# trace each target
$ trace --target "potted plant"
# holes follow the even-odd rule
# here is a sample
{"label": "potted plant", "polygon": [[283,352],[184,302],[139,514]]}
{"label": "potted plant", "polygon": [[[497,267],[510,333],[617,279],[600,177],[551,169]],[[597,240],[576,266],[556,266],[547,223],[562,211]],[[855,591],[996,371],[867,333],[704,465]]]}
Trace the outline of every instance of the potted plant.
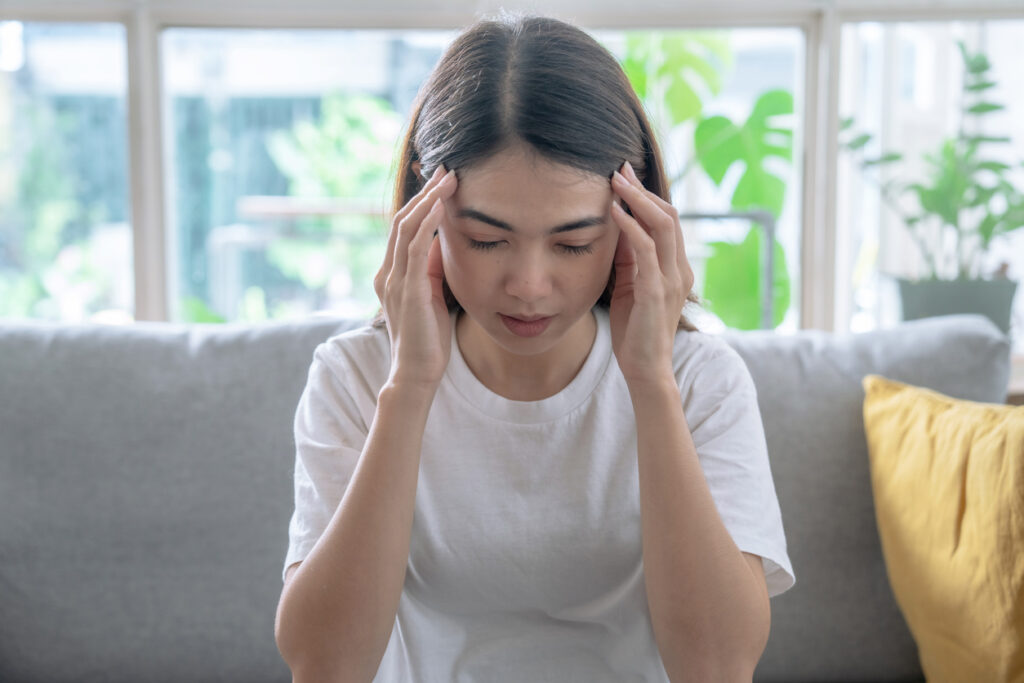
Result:
{"label": "potted plant", "polygon": [[[981,118],[1004,107],[988,100],[985,93],[996,85],[989,76],[990,63],[984,54],[969,54],[962,40],[958,44],[965,68],[961,101],[962,117],[957,135],[944,139],[935,152],[923,155],[929,170],[927,178],[912,183],[894,179],[878,185],[883,199],[901,218],[924,259],[926,271],[921,279],[898,278],[904,319],[968,312],[985,314],[1008,334],[1012,304],[1018,283],[1007,278],[1005,264],[989,274],[982,271],[994,239],[1024,226],[1024,194],[1009,177],[1012,166],[988,157],[989,150],[1010,143],[1010,138],[981,134]],[[858,157],[859,167],[872,179],[872,170],[900,163],[904,157],[897,152],[886,152],[875,158],[864,158],[863,151],[872,135],[852,132],[853,119],[844,119],[840,129],[851,136],[840,145]],[[915,200],[915,211],[907,211],[900,199],[909,193]]]}

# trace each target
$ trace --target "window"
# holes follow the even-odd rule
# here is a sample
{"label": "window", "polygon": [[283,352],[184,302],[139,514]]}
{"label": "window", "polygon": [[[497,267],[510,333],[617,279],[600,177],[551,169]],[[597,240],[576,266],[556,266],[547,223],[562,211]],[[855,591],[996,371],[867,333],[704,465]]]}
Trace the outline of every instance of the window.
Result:
{"label": "window", "polygon": [[[306,315],[318,311],[366,317],[379,306],[371,282],[382,260],[393,173],[392,162],[416,92],[454,32],[319,31],[170,29],[162,35],[166,109],[172,154],[167,196],[173,198],[171,228],[176,320],[258,320]],[[647,102],[658,129],[679,203],[693,211],[723,213],[765,207],[779,220],[777,278],[787,290],[798,276],[799,259],[783,257],[799,251],[799,168],[794,168],[794,96],[800,99],[801,35],[797,30],[777,29],[704,32],[594,32],[620,59],[633,65],[632,73],[649,72]],[[752,328],[761,324],[757,249],[743,249],[745,235],[760,237],[762,230],[745,219],[696,223],[692,228],[694,268],[705,273],[699,241],[720,242],[710,264],[729,287],[711,302],[712,310]],[[758,136],[752,149],[736,144],[696,154],[695,143],[714,124],[723,122],[737,130],[737,139],[750,132]],[[776,313],[794,330],[798,319],[797,297],[785,297]],[[746,258],[756,272],[736,286],[737,258]],[[774,117],[756,114],[767,106]],[[714,177],[719,166],[726,177]]]}
{"label": "window", "polygon": [[169,271],[176,283],[169,289],[174,319],[189,321],[260,320],[300,317],[320,311],[352,317],[370,317],[379,306],[372,281],[382,261],[392,192],[393,163],[414,96],[453,34],[440,31],[239,30],[175,28],[162,35],[166,128],[172,153],[167,182],[171,203]]}
{"label": "window", "polygon": [[[686,31],[593,32],[620,59],[637,88],[656,128],[673,191],[673,203],[681,213],[687,253],[695,272],[697,293],[705,299],[705,310],[693,312],[699,328],[707,330],[766,327],[796,330],[800,319],[799,305],[802,185],[804,33],[796,27]],[[763,256],[768,226],[774,227],[776,247],[770,275]],[[774,282],[774,297],[766,296],[765,274]],[[768,214],[759,220],[751,220],[749,213]]]}
{"label": "window", "polygon": [[[379,162],[365,178],[331,178],[294,160],[332,119],[351,121],[349,108],[378,106],[371,147],[393,153],[413,95],[451,37],[480,11],[467,5],[430,19],[431,30],[421,30],[424,16],[386,5],[358,10],[318,0],[278,11],[219,0],[184,8],[143,0],[126,5],[98,1],[14,0],[0,25],[0,316],[80,320],[255,320],[300,316],[316,311],[362,316],[376,308],[366,275],[377,268],[391,192]],[[992,132],[1013,139],[1003,150],[1011,161],[1021,157],[1021,74],[1011,71],[1024,27],[1024,9],[980,9],[968,0],[952,0],[939,10],[904,1],[883,8],[846,2],[769,4],[755,9],[726,2],[664,13],[655,28],[620,29],[653,5],[644,0],[638,6],[614,11],[579,5],[573,18],[626,61],[645,50],[648,69],[676,60],[682,70],[645,99],[658,128],[670,173],[681,176],[672,198],[686,214],[732,212],[749,161],[692,163],[711,133],[747,123],[761,94],[788,90],[793,112],[784,114],[774,98],[761,135],[759,177],[783,189],[784,201],[776,213],[780,281],[772,301],[778,329],[864,330],[894,324],[900,318],[892,275],[916,273],[920,262],[897,219],[845,150],[836,155],[830,120],[849,117],[873,136],[863,153],[903,152],[911,176],[921,155],[956,128],[957,39],[989,56],[998,86],[992,97],[1007,108],[986,118]],[[750,219],[684,221],[688,249],[713,316],[697,322],[707,329],[748,326],[763,302],[746,266],[729,265],[728,255],[750,264],[749,236],[763,243]],[[994,244],[989,269],[1005,263],[1008,276],[1024,280],[1023,229]],[[1017,294],[1014,317],[1015,385],[1024,387],[1024,295]],[[337,147],[333,158],[359,158],[368,151]],[[132,136],[127,136],[126,101],[130,107]],[[671,109],[691,113],[674,121]]]}
{"label": "window", "polygon": [[70,322],[92,321],[125,322],[133,318],[132,249],[127,181],[125,30],[120,24],[90,23],[41,23],[0,21],[0,317],[41,319]]}
{"label": "window", "polygon": [[[980,146],[979,157],[1009,165],[1004,177],[1024,192],[1024,74],[1019,69],[1019,44],[1024,31],[1024,21],[851,23],[843,27],[842,86],[839,115],[853,118],[855,127],[848,135],[872,135],[861,155],[846,150],[839,158],[837,234],[838,238],[836,327],[860,331],[894,324],[902,318],[896,278],[925,277],[931,267],[900,215],[920,212],[920,204],[912,192],[897,197],[880,189],[889,181],[928,183],[934,172],[926,157],[940,157],[943,141],[955,136],[962,126],[967,133],[1009,139]],[[988,256],[973,265],[971,276],[991,277],[1001,267],[1012,280],[1024,280],[1024,228],[993,239]],[[985,101],[1006,107],[976,116],[961,116],[965,71],[958,41],[962,41],[969,54],[984,53],[991,65],[986,80],[996,85],[979,92]],[[1017,294],[1011,321],[1016,353],[1024,352],[1024,295]],[[878,158],[886,152],[903,154],[903,160],[865,169],[858,162],[864,158]],[[943,279],[957,276],[956,265],[950,259],[936,264]],[[964,225],[977,225],[985,209],[960,213]],[[934,246],[935,232],[922,233],[922,239]],[[981,178],[985,184],[995,184],[995,175]],[[947,233],[946,253],[952,252]]]}

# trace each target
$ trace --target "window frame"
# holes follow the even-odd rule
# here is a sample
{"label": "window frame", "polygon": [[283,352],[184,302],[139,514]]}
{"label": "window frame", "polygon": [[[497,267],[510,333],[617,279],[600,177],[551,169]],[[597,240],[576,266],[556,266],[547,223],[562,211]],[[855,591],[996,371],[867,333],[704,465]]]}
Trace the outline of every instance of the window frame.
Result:
{"label": "window frame", "polygon": [[[123,24],[126,37],[129,170],[135,282],[135,319],[139,321],[168,321],[168,292],[178,291],[165,262],[171,211],[163,188],[171,152],[164,128],[167,104],[162,95],[160,36],[164,29],[186,27],[258,29],[394,29],[417,28],[456,29],[499,7],[465,1],[461,9],[426,10],[421,6],[403,6],[396,0],[388,7],[365,11],[324,0],[297,0],[285,8],[264,0],[208,0],[192,3],[145,0],[7,0],[1,18],[5,20],[56,22],[106,22]],[[800,329],[836,331],[835,296],[836,252],[836,174],[838,147],[839,61],[842,25],[849,23],[1024,19],[1024,6],[1003,0],[978,6],[968,0],[951,0],[935,7],[923,7],[915,0],[785,0],[768,6],[748,0],[701,0],[670,11],[660,7],[648,13],[638,12],[649,0],[625,8],[605,0],[585,5],[566,2],[549,12],[592,30],[635,28],[750,28],[781,27],[801,29],[805,42],[801,226]],[[1013,357],[1012,389],[1024,393],[1024,353]]]}

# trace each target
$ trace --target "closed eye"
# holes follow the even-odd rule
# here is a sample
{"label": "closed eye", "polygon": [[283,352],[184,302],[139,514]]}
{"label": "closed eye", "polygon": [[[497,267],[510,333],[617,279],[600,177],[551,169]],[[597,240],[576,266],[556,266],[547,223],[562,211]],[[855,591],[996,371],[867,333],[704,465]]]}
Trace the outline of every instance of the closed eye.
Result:
{"label": "closed eye", "polygon": [[502,242],[500,241],[487,242],[470,239],[468,241],[471,248],[478,249],[484,251],[490,250],[494,248]]}
{"label": "closed eye", "polygon": [[[569,254],[579,255],[588,254],[594,250],[591,244],[577,246],[561,244],[557,246]],[[486,251],[494,249],[503,242],[503,240],[488,242],[469,239],[469,244],[471,248]]]}

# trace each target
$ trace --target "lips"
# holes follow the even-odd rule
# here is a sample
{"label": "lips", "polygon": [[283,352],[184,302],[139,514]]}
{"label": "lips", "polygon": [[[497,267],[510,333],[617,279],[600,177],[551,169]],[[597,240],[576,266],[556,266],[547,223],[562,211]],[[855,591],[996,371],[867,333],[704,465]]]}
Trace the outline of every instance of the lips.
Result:
{"label": "lips", "polygon": [[551,316],[539,315],[526,316],[522,315],[506,315],[506,317],[513,318],[525,322],[531,322],[544,319]]}
{"label": "lips", "polygon": [[499,314],[506,328],[513,333],[521,337],[534,337],[543,333],[549,326],[553,318],[552,316],[546,316],[540,317],[534,316],[530,316],[526,318],[521,318]]}

